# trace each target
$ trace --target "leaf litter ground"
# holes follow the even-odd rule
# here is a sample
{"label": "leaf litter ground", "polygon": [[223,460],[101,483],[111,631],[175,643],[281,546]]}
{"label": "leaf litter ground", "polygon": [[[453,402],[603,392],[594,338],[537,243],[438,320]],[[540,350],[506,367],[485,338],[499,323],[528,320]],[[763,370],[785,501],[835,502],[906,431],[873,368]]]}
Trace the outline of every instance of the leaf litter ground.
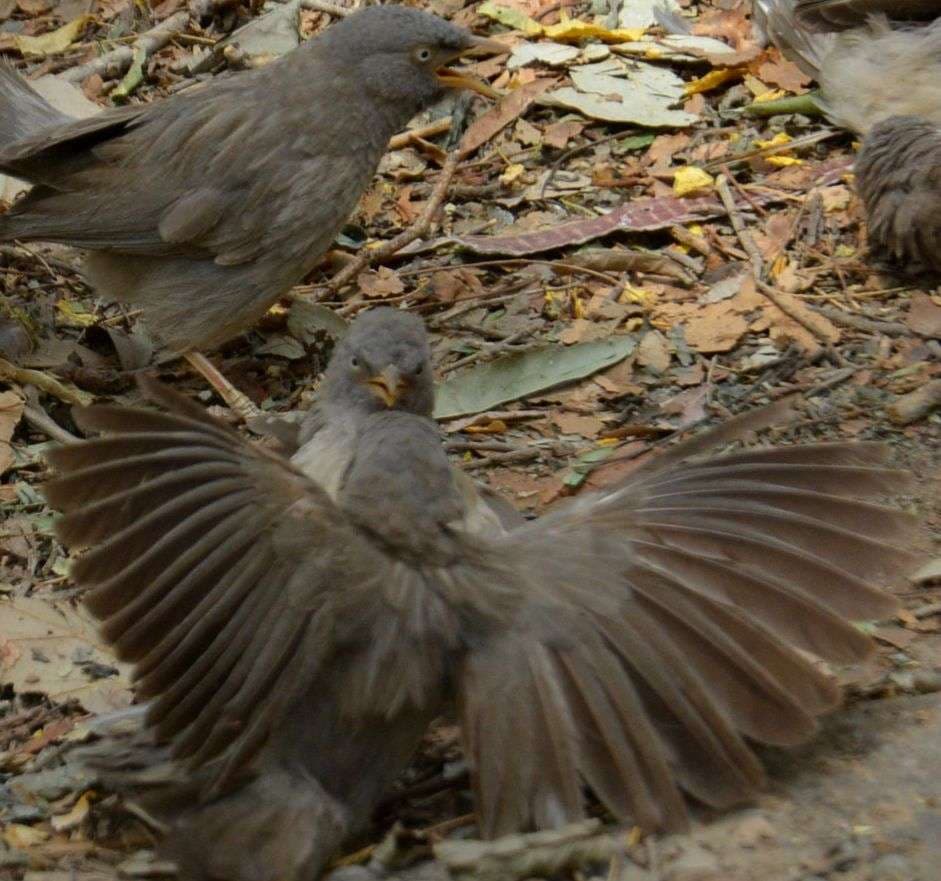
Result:
{"label": "leaf litter ground", "polygon": [[[537,513],[568,495],[612,484],[676,431],[798,390],[806,394],[808,418],[797,428],[770,432],[766,441],[854,438],[887,441],[926,491],[910,503],[924,516],[927,548],[939,533],[941,295],[931,281],[907,279],[868,261],[860,207],[851,190],[852,139],[806,113],[808,81],[773,49],[761,49],[752,35],[747,4],[724,0],[675,7],[688,32],[664,37],[644,2],[588,4],[527,0],[464,4],[458,0],[432,0],[424,6],[508,43],[508,56],[478,61],[475,71],[507,94],[497,105],[447,99],[398,138],[330,258],[260,324],[213,356],[224,373],[268,412],[308,407],[342,319],[379,302],[421,313],[433,333],[444,439],[457,462],[526,509]],[[131,701],[126,672],[110,658],[81,608],[40,492],[45,446],[76,432],[69,407],[95,398],[135,403],[134,371],[155,363],[161,377],[227,419],[232,416],[180,363],[159,355],[137,315],[96,300],[77,272],[78,255],[61,247],[0,245],[0,672],[0,876],[35,881],[152,875],[166,868],[149,860],[154,834],[112,794],[93,787],[68,760],[70,746],[87,738],[91,716]],[[867,668],[835,671],[850,689],[849,707],[826,722],[821,738],[799,751],[763,753],[772,773],[769,791],[750,808],[718,817],[701,815],[693,834],[660,840],[629,833],[611,842],[595,829],[519,844],[519,854],[548,853],[543,862],[478,853],[470,877],[550,876],[651,880],[930,879],[941,856],[941,787],[936,780],[941,748],[941,583],[937,562],[905,595],[905,611],[892,621],[869,623],[881,651]],[[0,52],[76,116],[119,101],[150,101],[228,71],[265,63],[330,22],[330,4],[309,0],[284,4],[166,0],[153,8],[126,0],[0,0]],[[454,727],[436,726],[412,770],[379,811],[368,846],[398,823],[404,828],[391,850],[435,851],[454,878],[464,871],[445,845],[473,833],[472,809]],[[345,285],[328,284],[354,254],[390,240],[420,219],[449,150],[458,142],[463,155],[431,228]],[[0,199],[15,199],[16,182],[4,179]]]}

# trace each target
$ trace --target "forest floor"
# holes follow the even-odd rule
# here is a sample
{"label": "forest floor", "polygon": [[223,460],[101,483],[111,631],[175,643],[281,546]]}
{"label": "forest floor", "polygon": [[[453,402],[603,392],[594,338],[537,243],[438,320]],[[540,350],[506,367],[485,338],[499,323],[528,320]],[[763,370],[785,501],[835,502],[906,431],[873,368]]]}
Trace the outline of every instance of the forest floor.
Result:
{"label": "forest floor", "polygon": [[[751,806],[721,815],[698,811],[693,833],[665,838],[582,828],[548,841],[520,839],[518,853],[546,848],[545,870],[483,852],[475,878],[560,877],[638,881],[936,881],[941,863],[941,493],[941,413],[918,396],[941,377],[941,288],[874,264],[867,255],[862,212],[852,186],[853,138],[814,114],[767,113],[775,100],[803,96],[813,85],[794,65],[755,42],[747,0],[682,0],[679,7],[691,33],[666,47],[658,34],[627,33],[651,3],[566,0],[422,0],[417,4],[506,43],[509,53],[471,66],[507,96],[498,102],[446,98],[397,140],[337,245],[340,251],[252,330],[212,355],[219,369],[266,411],[278,413],[309,407],[338,329],[357,310],[384,303],[422,314],[433,336],[440,425],[454,460],[530,513],[539,513],[566,496],[610,485],[676,432],[800,391],[809,417],[795,427],[765,431],[762,442],[873,438],[892,445],[896,464],[916,473],[919,492],[903,502],[919,512],[932,565],[903,592],[904,611],[891,621],[867,623],[880,651],[866,668],[834,671],[848,690],[847,707],[825,720],[820,738],[800,750],[761,752],[770,769],[770,788]],[[96,298],[80,276],[80,255],[64,247],[0,245],[0,878],[46,881],[158,876],[169,868],[149,859],[155,836],[111,794],[94,787],[69,762],[70,746],[87,739],[93,716],[131,703],[127,673],[102,647],[68,576],[68,555],[52,536],[53,514],[41,496],[47,446],[78,433],[69,409],[94,399],[136,403],[135,372],[146,368],[232,422],[234,417],[182,362],[159,354],[138,315]],[[331,22],[330,4],[313,0],[265,6],[240,0],[139,0],[0,0],[0,54],[76,116],[123,101],[156,101],[194,83],[265,63]],[[454,728],[441,724],[395,797],[376,814],[373,844],[400,823],[398,839],[426,852],[447,837],[474,837],[472,808]],[[462,154],[432,228],[345,284],[335,276],[350,259],[407,230],[420,219],[451,149]],[[615,854],[567,866],[558,853],[585,853],[613,840]],[[15,199],[17,182],[0,177],[0,200]]]}

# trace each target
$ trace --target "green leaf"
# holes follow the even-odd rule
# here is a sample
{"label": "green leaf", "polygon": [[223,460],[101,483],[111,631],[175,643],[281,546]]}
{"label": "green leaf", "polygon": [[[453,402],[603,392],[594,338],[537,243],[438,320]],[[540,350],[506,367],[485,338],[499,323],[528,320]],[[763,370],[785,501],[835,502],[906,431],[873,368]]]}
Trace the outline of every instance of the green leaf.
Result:
{"label": "green leaf", "polygon": [[570,383],[617,363],[633,352],[636,342],[634,336],[620,335],[601,340],[564,347],[553,345],[513,355],[476,366],[451,376],[437,388],[435,418],[448,419],[487,411],[499,405]]}

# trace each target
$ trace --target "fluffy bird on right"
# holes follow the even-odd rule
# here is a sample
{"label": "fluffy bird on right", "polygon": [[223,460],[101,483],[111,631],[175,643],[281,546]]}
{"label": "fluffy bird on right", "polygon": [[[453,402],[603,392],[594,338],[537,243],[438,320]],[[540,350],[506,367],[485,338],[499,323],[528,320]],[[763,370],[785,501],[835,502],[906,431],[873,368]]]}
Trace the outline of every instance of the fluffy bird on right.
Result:
{"label": "fluffy bird on right", "polygon": [[862,146],[855,165],[858,190],[866,208],[870,248],[877,257],[886,258],[908,272],[941,272],[941,0],[755,0],[755,20],[770,41],[820,84],[824,110],[833,122],[863,135]]}

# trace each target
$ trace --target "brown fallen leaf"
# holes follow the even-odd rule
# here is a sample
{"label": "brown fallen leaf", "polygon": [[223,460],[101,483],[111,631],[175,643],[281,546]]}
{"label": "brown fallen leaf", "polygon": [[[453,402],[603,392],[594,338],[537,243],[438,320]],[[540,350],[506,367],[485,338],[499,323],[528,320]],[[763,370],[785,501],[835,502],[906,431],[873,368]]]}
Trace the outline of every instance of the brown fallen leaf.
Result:
{"label": "brown fallen leaf", "polygon": [[666,371],[670,364],[671,356],[670,347],[663,335],[657,329],[646,333],[642,338],[637,348],[636,360],[639,365],[650,368],[659,374]]}
{"label": "brown fallen leaf", "polygon": [[476,120],[467,130],[460,144],[461,154],[468,155],[487,142],[505,127],[522,116],[536,100],[541,95],[560,81],[555,78],[548,77],[538,79],[519,88],[502,98],[496,106]]}
{"label": "brown fallen leaf", "polygon": [[912,295],[909,307],[904,323],[920,336],[937,339],[941,339],[941,306],[930,296],[923,292],[917,292]]}
{"label": "brown fallen leaf", "polygon": [[377,270],[368,270],[361,273],[358,278],[357,283],[364,296],[371,298],[385,298],[401,294],[405,288],[403,283],[393,270],[386,267],[381,267]]}
{"label": "brown fallen leaf", "polygon": [[14,458],[11,442],[12,436],[23,415],[25,402],[19,395],[12,391],[0,392],[0,476],[13,464]]}
{"label": "brown fallen leaf", "polygon": [[0,680],[10,684],[16,693],[41,693],[58,702],[75,698],[90,712],[104,712],[129,706],[132,697],[129,685],[129,666],[116,661],[99,640],[97,625],[83,609],[64,602],[55,603],[42,597],[31,596],[0,601]]}

